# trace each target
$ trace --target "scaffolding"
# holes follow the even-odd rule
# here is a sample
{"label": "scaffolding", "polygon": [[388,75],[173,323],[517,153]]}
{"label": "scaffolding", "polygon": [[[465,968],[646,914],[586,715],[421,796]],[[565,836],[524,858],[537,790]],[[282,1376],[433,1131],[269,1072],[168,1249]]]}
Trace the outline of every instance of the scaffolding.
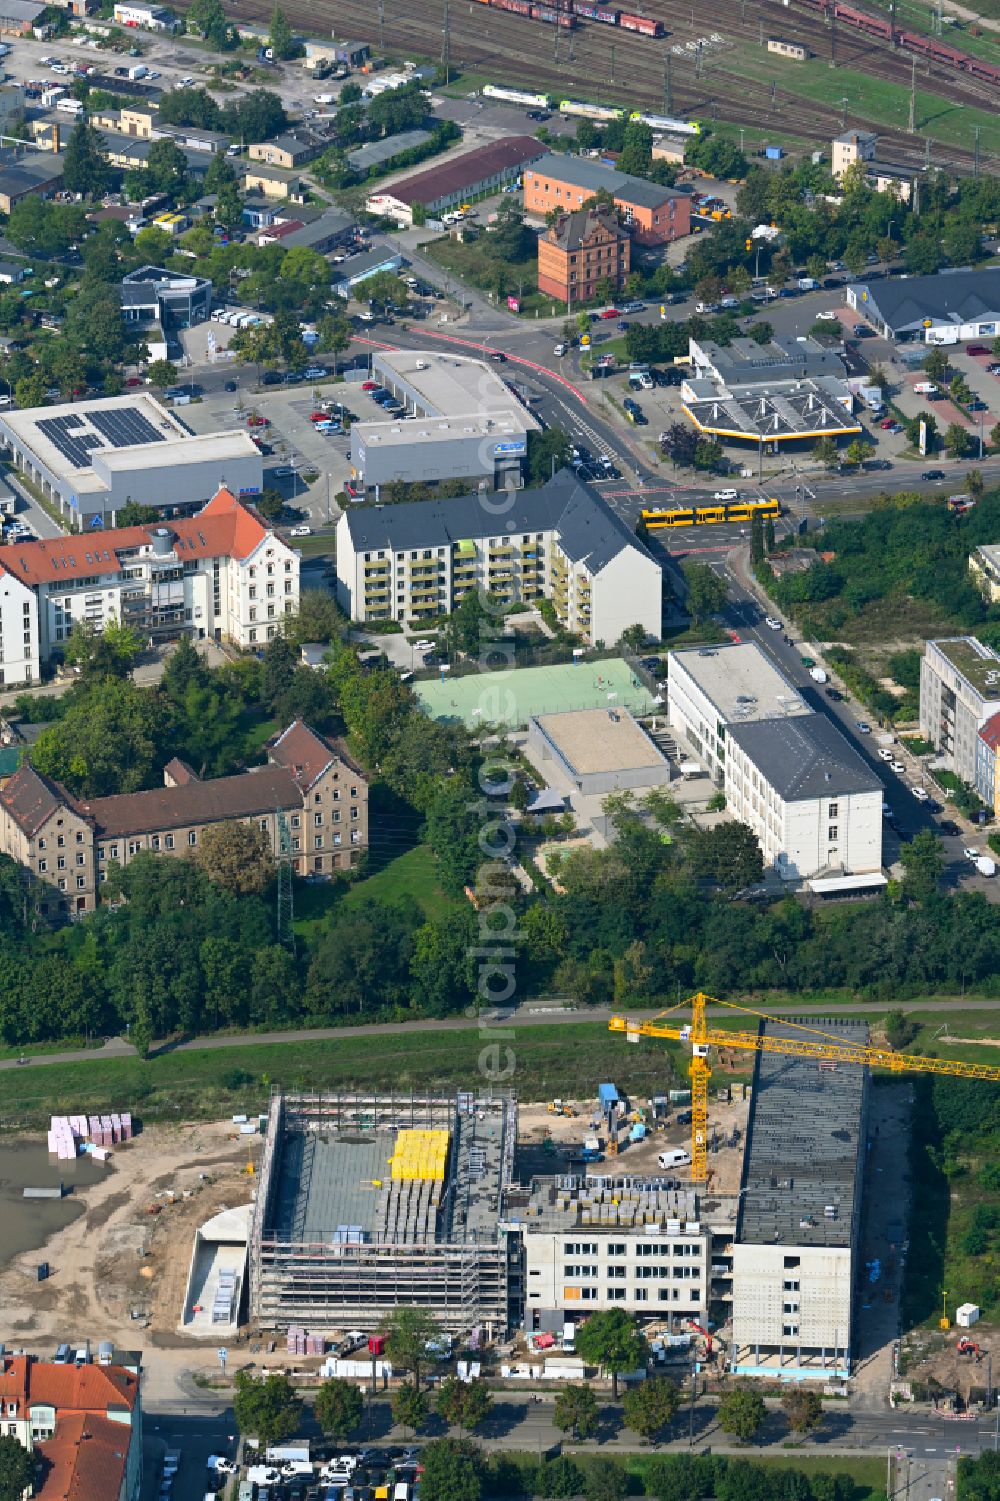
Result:
{"label": "scaffolding", "polygon": [[517,1314],[522,1281],[520,1236],[507,1234],[504,1223],[516,1141],[516,1102],[511,1095],[458,1096],[276,1095],[272,1097],[250,1239],[250,1316],[264,1328],[306,1325],[317,1331],[376,1328],[395,1305],[424,1307],[448,1330],[457,1333],[479,1326],[490,1334],[505,1332]]}

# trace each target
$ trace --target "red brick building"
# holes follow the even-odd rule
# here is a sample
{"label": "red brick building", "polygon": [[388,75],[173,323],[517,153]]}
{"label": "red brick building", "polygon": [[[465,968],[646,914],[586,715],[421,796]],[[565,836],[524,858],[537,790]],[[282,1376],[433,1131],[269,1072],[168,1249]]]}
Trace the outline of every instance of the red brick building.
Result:
{"label": "red brick building", "polygon": [[622,288],[630,270],[630,239],[613,214],[607,211],[578,210],[560,216],[556,223],[541,235],[538,242],[538,290],[544,294],[563,301],[569,305],[594,300],[601,282],[609,282],[615,293]]}
{"label": "red brick building", "polygon": [[527,214],[544,216],[553,210],[564,212],[576,210],[602,190],[610,194],[630,231],[633,241],[641,245],[656,246],[669,243],[691,234],[689,197],[675,190],[623,172],[588,158],[550,153],[523,171],[524,203]]}

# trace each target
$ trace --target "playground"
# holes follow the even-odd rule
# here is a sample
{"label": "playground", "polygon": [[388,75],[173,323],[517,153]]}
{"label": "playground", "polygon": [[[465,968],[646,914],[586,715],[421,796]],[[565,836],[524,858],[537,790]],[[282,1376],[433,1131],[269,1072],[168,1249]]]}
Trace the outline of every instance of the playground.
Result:
{"label": "playground", "polygon": [[504,725],[507,729],[525,728],[531,716],[574,710],[623,706],[639,717],[662,708],[621,658],[471,674],[454,678],[445,673],[441,681],[416,683],[416,693],[422,709],[430,718],[451,721],[461,720],[471,730],[482,724]]}

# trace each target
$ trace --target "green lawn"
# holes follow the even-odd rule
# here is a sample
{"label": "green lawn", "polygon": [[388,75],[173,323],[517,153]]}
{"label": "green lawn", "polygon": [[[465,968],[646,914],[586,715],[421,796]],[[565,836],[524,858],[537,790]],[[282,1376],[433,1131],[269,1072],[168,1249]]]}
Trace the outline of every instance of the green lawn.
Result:
{"label": "green lawn", "polygon": [[[818,1475],[847,1474],[854,1482],[856,1487],[854,1501],[865,1501],[870,1496],[884,1496],[885,1480],[884,1460],[880,1457],[866,1457],[847,1455],[818,1455],[795,1452],[777,1457],[748,1448],[746,1456],[753,1464],[780,1471],[798,1470],[811,1479]],[[626,1466],[630,1474],[642,1477],[655,1455],[629,1455]]]}
{"label": "green lawn", "polygon": [[455,900],[446,894],[439,885],[434,857],[428,845],[419,845],[389,862],[366,879],[353,886],[344,899],[346,905],[351,906],[369,898],[390,903],[404,897],[411,897],[416,900],[428,918],[440,916],[456,905]]}
{"label": "green lawn", "polygon": [[[827,60],[816,57],[796,64],[793,73],[789,67],[780,74],[780,86],[814,105],[823,104],[837,110],[846,96],[851,111],[884,126],[906,131],[908,127],[910,88],[846,67],[829,68]],[[988,153],[1000,152],[1000,117],[987,109],[973,109],[953,104],[946,96],[918,89],[916,97],[916,126],[921,140],[927,134],[936,142],[973,150],[975,125],[981,126],[981,147]],[[770,84],[775,75],[773,61],[756,48],[747,47],[725,55],[718,65],[718,72]]]}

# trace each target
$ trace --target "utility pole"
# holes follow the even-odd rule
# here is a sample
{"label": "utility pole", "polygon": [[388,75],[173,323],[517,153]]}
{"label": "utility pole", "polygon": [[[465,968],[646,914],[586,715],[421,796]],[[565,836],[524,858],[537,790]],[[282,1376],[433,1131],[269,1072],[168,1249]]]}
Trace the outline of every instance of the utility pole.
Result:
{"label": "utility pole", "polygon": [[909,107],[909,112],[908,129],[911,134],[915,133],[915,119],[916,105],[915,101],[916,85],[916,59],[914,56],[911,61],[911,83]]}
{"label": "utility pole", "polygon": [[925,139],[925,156],[924,167],[926,171],[930,165],[930,156],[931,140],[928,135]]}
{"label": "utility pole", "polygon": [[450,29],[449,0],[443,0],[443,21],[442,68],[444,73],[445,87],[450,82]]}
{"label": "utility pole", "polygon": [[772,79],[771,90],[771,105],[772,109],[776,107],[776,81]]}
{"label": "utility pole", "polygon": [[978,179],[980,174],[980,127],[977,123],[975,129],[974,179]]}
{"label": "utility pole", "polygon": [[614,43],[610,47],[610,81],[613,85],[615,81],[615,57],[616,49]]}
{"label": "utility pole", "polygon": [[673,111],[672,96],[672,54],[668,47],[665,52],[663,87],[663,100],[665,113],[669,115]]}
{"label": "utility pole", "polygon": [[384,4],[384,0],[378,0],[378,12],[379,44],[380,53],[384,48],[384,23],[385,19]]}
{"label": "utility pole", "polygon": [[837,66],[836,57],[836,19],[835,13],[831,10],[830,17],[830,61],[829,66],[834,69]]}
{"label": "utility pole", "polygon": [[759,17],[758,38],[759,45],[762,49],[764,46],[764,24],[763,17]]}
{"label": "utility pole", "polygon": [[848,97],[843,97],[840,102],[842,106],[842,123],[841,125],[842,131],[846,130],[847,120],[847,112],[849,101]]}
{"label": "utility pole", "polygon": [[694,1442],[694,1427],[695,1405],[697,1393],[697,1360],[693,1356],[692,1360],[690,1377],[691,1383],[691,1397],[689,1413],[689,1447],[693,1448]]}
{"label": "utility pole", "polygon": [[890,0],[890,46],[892,50],[896,50],[896,0]]}

